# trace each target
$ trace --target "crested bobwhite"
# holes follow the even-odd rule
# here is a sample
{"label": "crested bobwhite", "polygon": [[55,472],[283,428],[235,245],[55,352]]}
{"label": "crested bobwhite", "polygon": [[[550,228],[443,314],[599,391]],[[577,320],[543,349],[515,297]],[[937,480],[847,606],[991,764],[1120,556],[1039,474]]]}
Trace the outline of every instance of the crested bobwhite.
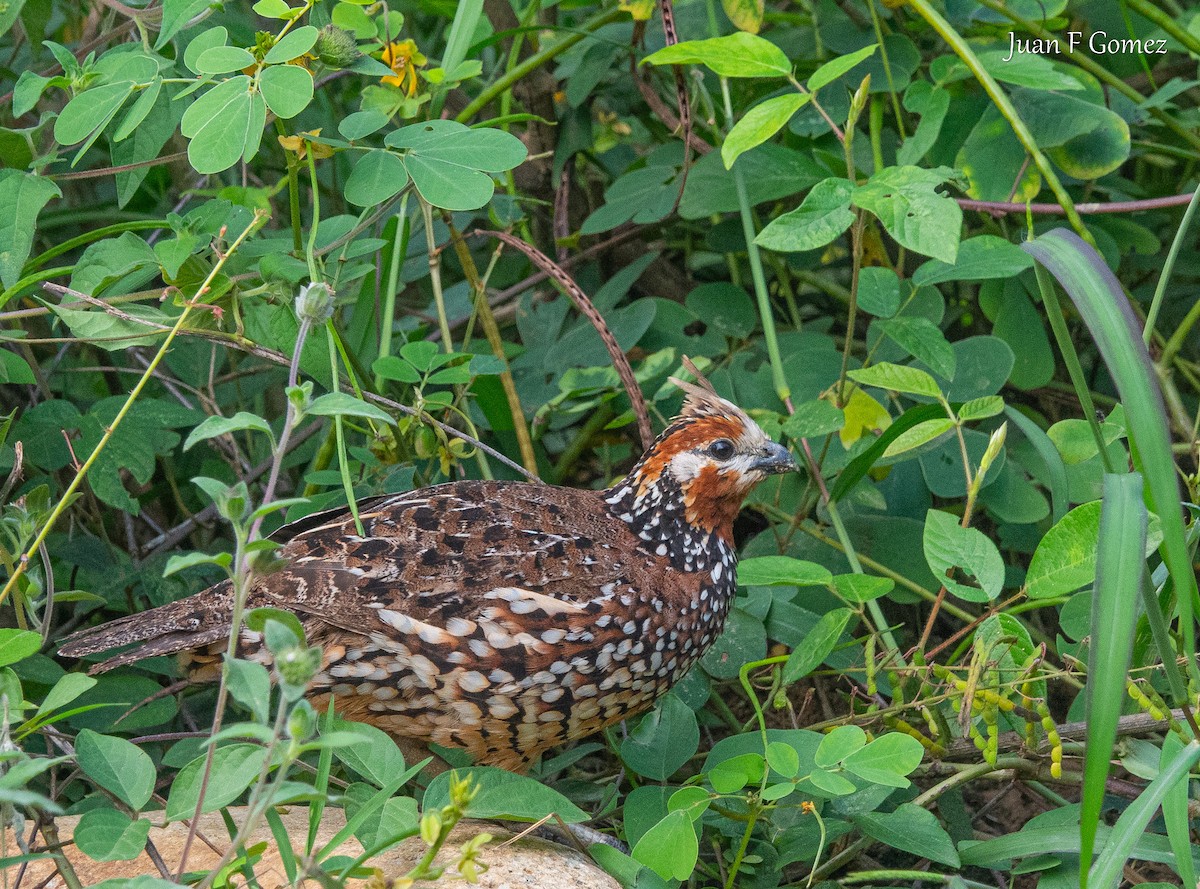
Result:
{"label": "crested bobwhite", "polygon": [[[374,724],[397,737],[465,749],[479,762],[523,771],[548,748],[589,735],[651,707],[712,644],[720,632],[736,588],[732,524],[748,491],[769,475],[796,469],[788,450],[770,439],[746,413],[720,396],[702,378],[700,386],[676,381],[687,393],[683,408],[628,474],[610,489],[595,492],[515,482],[459,481],[361,502],[362,538],[346,508],[319,513],[286,526],[273,535],[286,568],[254,578],[248,607],[275,606],[297,613],[312,643],[324,647],[324,661],[309,694],[319,708],[331,693],[344,717]],[[97,672],[147,657],[189,650],[223,651],[231,627],[232,595],[228,580],[186,599],[73,634],[60,651],[77,657],[136,642],[144,643],[93,668]],[[244,654],[260,651],[257,635],[243,630]]]}

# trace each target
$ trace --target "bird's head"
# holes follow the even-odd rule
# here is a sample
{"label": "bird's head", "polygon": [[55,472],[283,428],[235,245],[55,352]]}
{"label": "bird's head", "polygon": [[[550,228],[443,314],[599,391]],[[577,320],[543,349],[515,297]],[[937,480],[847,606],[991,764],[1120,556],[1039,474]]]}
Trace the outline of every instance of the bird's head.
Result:
{"label": "bird's head", "polygon": [[635,515],[649,509],[665,515],[677,514],[689,527],[730,540],[733,522],[749,490],[772,474],[794,471],[797,467],[788,449],[769,438],[757,423],[740,408],[718,395],[705,378],[698,375],[699,385],[671,378],[685,393],[684,406],[625,479],[612,491],[624,493],[623,502]]}

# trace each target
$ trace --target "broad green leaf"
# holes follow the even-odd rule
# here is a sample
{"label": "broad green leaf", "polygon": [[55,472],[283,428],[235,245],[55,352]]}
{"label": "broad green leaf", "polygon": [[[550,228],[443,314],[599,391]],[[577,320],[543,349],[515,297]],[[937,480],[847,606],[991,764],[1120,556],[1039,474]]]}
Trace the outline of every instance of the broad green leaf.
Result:
{"label": "broad green leaf", "polygon": [[653,780],[666,780],[688,761],[699,747],[700,735],[695,712],[674,694],[667,694],[654,709],[644,715],[620,745],[620,754],[622,761],[640,775]]}
{"label": "broad green leaf", "polygon": [[168,577],[195,566],[202,565],[216,565],[226,569],[232,564],[232,554],[228,553],[211,554],[199,552],[173,554],[169,557],[166,565],[163,569],[163,577]]}
{"label": "broad green leaf", "polygon": [[203,51],[195,60],[197,73],[213,75],[231,73],[256,65],[256,61],[253,55],[245,49],[237,46],[217,45]]}
{"label": "broad green leaf", "polygon": [[935,380],[926,372],[916,368],[884,362],[861,369],[849,371],[848,376],[860,384],[903,393],[935,398],[940,395],[940,390]]}
{"label": "broad green leaf", "polygon": [[632,850],[632,857],[649,868],[665,880],[670,879],[684,880],[691,876],[698,857],[698,843],[691,819],[685,811],[675,811],[670,813],[643,835]]}
{"label": "broad green leaf", "polygon": [[856,188],[851,199],[853,204],[875,215],[890,235],[903,246],[918,253],[951,263],[956,261],[962,224],[962,210],[950,196],[937,193],[935,189],[953,176],[954,172],[947,168],[924,169],[910,166],[886,167],[874,174],[866,184]]}
{"label": "broad green leaf", "polygon": [[1032,258],[1016,245],[1003,238],[993,235],[980,235],[962,241],[955,261],[951,263],[936,259],[929,260],[920,266],[913,275],[912,282],[918,287],[959,280],[981,280],[1003,278],[1011,278],[1032,267]]}
{"label": "broad green leaf", "polygon": [[[927,514],[923,537],[924,554],[931,571],[943,582],[949,592],[967,601],[980,602],[992,601],[998,596],[1003,586],[1005,573],[1003,560],[995,544],[977,528],[963,528],[957,517],[943,511],[931,509]],[[978,586],[965,584],[953,578],[957,568],[974,580]]]}
{"label": "broad green leaf", "polygon": [[2,628],[0,632],[0,666],[15,663],[39,651],[42,643],[41,634],[33,631],[7,628]]}
{"label": "broad green leaf", "polygon": [[1079,80],[1062,71],[1049,59],[1035,53],[1023,52],[1011,52],[1006,48],[978,52],[977,57],[982,66],[999,81],[1038,90],[1077,91],[1085,89]]}
{"label": "broad green leaf", "polygon": [[358,206],[366,207],[380,205],[398,193],[408,184],[409,178],[404,162],[395,153],[384,150],[371,150],[359,159],[346,182],[344,192],[346,200]]}
{"label": "broad green leaf", "polygon": [[1137,472],[1122,475],[1106,474],[1101,509],[1092,612],[1086,693],[1087,736],[1080,818],[1082,860],[1090,863],[1101,818],[1112,752],[1123,704],[1141,598],[1139,594],[1144,578],[1148,519],[1143,498],[1142,478]]}
{"label": "broad green leaf", "polygon": [[405,760],[402,752],[391,737],[376,727],[363,723],[335,720],[333,729],[340,732],[355,732],[364,739],[364,743],[342,745],[334,749],[334,756],[351,769],[378,787],[385,787],[394,777],[405,770]]}
{"label": "broad green leaf", "polygon": [[1004,400],[999,396],[992,395],[970,400],[961,405],[957,412],[959,419],[964,422],[979,420],[998,415],[1004,411]]}
{"label": "broad green leaf", "polygon": [[269,716],[271,689],[269,672],[263,664],[239,658],[226,659],[227,684],[230,695],[249,710],[258,722],[266,725]]}
{"label": "broad green leaf", "polygon": [[865,267],[859,271],[858,309],[878,318],[888,318],[894,316],[900,306],[900,292],[899,279],[893,270],[881,267]]}
{"label": "broad green leaf", "polygon": [[224,171],[242,159],[249,146],[256,148],[265,122],[265,105],[260,94],[250,92],[251,78],[245,75],[239,75],[217,85],[192,104],[184,114],[180,125],[182,134],[190,139],[188,150],[189,160],[197,172],[210,174]]}
{"label": "broad green leaf", "polygon": [[771,768],[786,778],[794,778],[799,772],[800,765],[799,756],[795,748],[789,744],[778,741],[768,743],[766,750],[766,761]]}
{"label": "broad green leaf", "polygon": [[266,433],[270,439],[274,441],[273,433],[269,425],[263,418],[245,411],[240,411],[228,418],[216,415],[210,416],[195,426],[184,442],[183,449],[188,450],[198,442],[240,430],[252,430]]}
{"label": "broad green leaf", "polygon": [[840,597],[849,602],[856,603],[864,603],[878,598],[891,592],[895,587],[895,581],[890,578],[863,574],[845,574],[832,577],[832,585]]}
{"label": "broad green leaf", "polygon": [[[368,817],[354,832],[354,836],[362,843],[364,848],[369,849],[409,831],[415,832],[419,824],[418,802],[409,796],[394,796],[387,798],[374,817]],[[347,818],[352,819],[372,799],[383,791],[362,783],[355,783],[346,789],[344,797]]]}
{"label": "broad green leaf", "polygon": [[919,741],[905,734],[893,732],[878,736],[860,749],[846,756],[841,763],[846,770],[867,781],[888,786],[903,788],[910,786],[905,777],[920,765],[924,749]]}
{"label": "broad green leaf", "polygon": [[292,30],[272,46],[262,60],[269,65],[275,65],[291,61],[303,55],[313,48],[319,35],[319,29],[310,25],[304,25]]}
{"label": "broad green leaf", "polygon": [[850,202],[855,186],[846,179],[828,178],[816,184],[806,196],[799,207],[772,220],[755,238],[756,245],[780,252],[791,252],[818,249],[843,233],[853,222],[854,216],[850,209]]}
{"label": "broad green leaf", "polygon": [[1178,783],[1189,781],[1188,773],[1200,759],[1200,742],[1193,740],[1184,746],[1133,803],[1129,805],[1117,820],[1091,869],[1088,884],[1093,889],[1111,889],[1119,884],[1126,861],[1131,857],[1136,845],[1167,795]]}
{"label": "broad green leaf", "polygon": [[850,795],[858,789],[855,784],[836,772],[831,772],[817,767],[811,771],[807,777],[809,782],[820,791],[832,797]]}
{"label": "broad green leaf", "polygon": [[103,735],[89,729],[81,730],[76,739],[76,758],[81,769],[96,783],[116,796],[136,811],[144,807],[153,793],[156,775],[154,764],[146,753],[127,740],[115,736]]}
{"label": "broad green leaf", "polygon": [[25,4],[25,0],[12,0],[0,10],[0,36],[6,34],[20,16]]}
{"label": "broad green leaf", "polygon": [[723,9],[730,20],[739,30],[755,34],[761,30],[765,9],[764,0],[722,0]]}
{"label": "broad green leaf", "polygon": [[[532,778],[493,767],[473,767],[454,770],[459,778],[470,778],[478,788],[478,792],[468,807],[468,817],[529,822],[539,821],[552,812],[568,823],[580,823],[589,819],[588,815],[560,793]],[[450,772],[444,772],[431,781],[421,803],[423,811],[435,810],[448,804]]]}
{"label": "broad green leaf", "polygon": [[386,115],[376,111],[358,111],[348,115],[339,122],[338,131],[346,140],[353,141],[361,139],[378,131],[388,124],[389,119]]}
{"label": "broad green leaf", "polygon": [[845,414],[828,401],[819,398],[796,405],[794,411],[783,424],[783,432],[794,438],[812,438],[830,434],[843,428],[845,424]]}
{"label": "broad green leaf", "polygon": [[834,59],[821,65],[809,78],[806,85],[810,91],[814,92],[838,79],[867,58],[874,54],[879,44],[871,45]]}
{"label": "broad green leaf", "polygon": [[961,864],[952,839],[932,813],[912,803],[904,803],[889,813],[875,812],[865,813],[854,818],[854,823],[868,836],[889,846],[952,868],[959,868]]}
{"label": "broad green leaf", "polygon": [[942,331],[927,318],[918,316],[899,316],[877,322],[882,331],[915,358],[927,365],[935,374],[949,381],[954,379],[956,368],[956,358],[954,350]]}
{"label": "broad green leaf", "polygon": [[228,30],[222,26],[208,29],[200,32],[189,42],[184,52],[183,61],[185,66],[196,75],[200,73],[197,63],[200,57],[208,50],[214,47],[225,46],[228,41]]}
{"label": "broad green leaf", "polygon": [[814,756],[814,763],[821,768],[833,768],[849,755],[866,746],[867,740],[864,730],[855,725],[847,725],[837,727],[823,737]]}
{"label": "broad green leaf", "polygon": [[[46,716],[66,706],[97,684],[97,680],[93,677],[77,672],[70,672],[63,675],[54,685],[39,705],[37,713],[38,717]],[[57,598],[62,598],[60,593]]]}
{"label": "broad green leaf", "polygon": [[494,191],[494,182],[488,173],[508,170],[520,164],[526,157],[527,149],[516,137],[495,129],[471,129],[450,120],[437,120],[408,126],[390,133],[385,139],[385,145],[402,151],[404,165],[417,190],[427,202],[439,208],[453,210],[469,210],[481,208],[490,200]]}
{"label": "broad green leaf", "polygon": [[811,95],[791,93],[769,99],[752,108],[735,124],[726,137],[721,148],[721,155],[726,169],[730,169],[737,157],[746,151],[770,139],[785,126],[795,112],[810,101]]}
{"label": "broad green leaf", "polygon": [[802,643],[793,650],[784,665],[782,673],[782,683],[787,684],[795,682],[817,669],[834,648],[844,632],[854,612],[846,608],[836,608],[822,615],[816,626],[811,630]]}
{"label": "broad green leaf", "polygon": [[806,586],[823,586],[832,582],[832,576],[828,569],[815,563],[786,556],[762,556],[749,558],[740,561],[737,568],[737,578],[740,585],[747,586],[779,586],[783,585]]}
{"label": "broad green leaf", "polygon": [[374,420],[390,425],[394,422],[391,416],[384,410],[344,392],[333,392],[318,397],[308,406],[307,413],[320,416],[351,416]]}
{"label": "broad green leaf", "polygon": [[902,432],[887,446],[883,453],[883,458],[890,458],[898,456],[935,441],[955,428],[955,424],[953,420],[944,417],[924,421]]}
{"label": "broad green leaf", "polygon": [[143,850],[152,824],[148,819],[140,818],[135,821],[125,814],[112,808],[95,808],[84,813],[74,831],[73,839],[80,851],[94,861],[127,861],[137,858]]}
{"label": "broad green leaf", "polygon": [[[1076,419],[1068,419],[1057,422],[1047,430],[1046,434],[1057,449],[1062,458],[1062,462],[1069,466],[1084,462],[1098,455],[1099,447],[1090,425],[1086,420]],[[1101,438],[1106,447],[1121,438],[1125,437],[1126,430],[1115,423],[1101,422],[1100,427]]]}
{"label": "broad green leaf", "polygon": [[176,33],[187,25],[190,21],[215,4],[212,0],[164,0],[162,7],[162,16],[159,34],[154,46],[156,50],[162,49]]}
{"label": "broad green leaf", "polygon": [[162,78],[155,78],[149,85],[138,93],[138,97],[131,106],[112,135],[113,143],[120,142],[128,138],[140,126],[150,113],[156,103],[162,88]]}
{"label": "broad green leaf", "polygon": [[708,674],[719,679],[730,679],[737,676],[742,666],[746,663],[764,658],[767,650],[767,642],[765,630],[760,620],[740,609],[733,609],[727,618],[724,630],[701,659],[700,663]]}
{"label": "broad green leaf", "polygon": [[313,97],[313,77],[304,67],[296,65],[276,65],[263,70],[259,79],[260,90],[268,108],[280,119],[290,119],[307,108]]}
{"label": "broad green leaf", "polygon": [[950,99],[949,91],[940,86],[935,86],[924,80],[918,80],[911,84],[905,92],[904,103],[905,109],[921,117],[915,132],[907,138],[897,151],[896,160],[899,165],[917,165],[936,144],[949,109]]}
{"label": "broad green leaf", "polygon": [[1096,554],[1099,532],[1101,501],[1092,501],[1072,509],[1044,535],[1032,557],[1026,577],[1026,592],[1029,598],[1036,599],[1063,596],[1092,581],[1095,576]]}
{"label": "broad green leaf", "polygon": [[717,793],[734,793],[749,785],[758,784],[762,780],[766,765],[763,755],[758,753],[748,753],[725,759],[707,771],[707,775],[710,783]]}
{"label": "broad green leaf", "polygon": [[1012,91],[1013,103],[1038,143],[1055,164],[1072,177],[1087,180],[1098,178],[1116,169],[1128,159],[1131,148],[1130,127],[1123,118],[1103,105],[1070,95],[1045,90],[1020,88]]}
{"label": "broad green leaf", "polygon": [[657,51],[643,60],[643,64],[664,65],[703,64],[721,76],[734,78],[747,77],[786,77],[791,71],[791,64],[782,50],[766,39],[740,31],[730,35],[703,40],[680,42]]}
{"label": "broad green leaf", "polygon": [[[219,747],[213,755],[212,767],[201,811],[205,813],[214,811],[234,802],[258,777],[268,750],[258,745],[242,743]],[[169,821],[192,817],[195,812],[203,778],[206,755],[201,755],[180,770],[172,783],[166,806],[165,817]]]}
{"label": "broad green leaf", "polygon": [[104,84],[84,91],[71,99],[55,121],[54,130],[55,141],[63,145],[72,145],[83,141],[110,121],[133,92],[134,85],[130,80]]}

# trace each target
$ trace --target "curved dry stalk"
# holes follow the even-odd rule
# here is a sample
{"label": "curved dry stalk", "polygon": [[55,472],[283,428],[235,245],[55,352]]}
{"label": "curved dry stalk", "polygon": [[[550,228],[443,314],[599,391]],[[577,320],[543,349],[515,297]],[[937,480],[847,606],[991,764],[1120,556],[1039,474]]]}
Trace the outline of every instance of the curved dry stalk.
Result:
{"label": "curved dry stalk", "polygon": [[645,400],[627,357],[592,301],[563,269],[535,247],[506,232],[477,229],[470,236],[494,237],[522,252],[540,269],[560,286],[594,327],[601,338],[630,399],[637,420],[639,432],[644,447],[648,449],[655,439]]}

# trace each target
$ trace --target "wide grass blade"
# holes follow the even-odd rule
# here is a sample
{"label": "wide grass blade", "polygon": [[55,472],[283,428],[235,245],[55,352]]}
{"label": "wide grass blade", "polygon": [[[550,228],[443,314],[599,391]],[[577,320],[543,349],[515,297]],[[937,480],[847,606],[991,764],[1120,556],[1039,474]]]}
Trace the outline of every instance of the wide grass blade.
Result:
{"label": "wide grass blade", "polygon": [[1103,850],[1091,870],[1090,878],[1093,889],[1108,889],[1117,885],[1130,854],[1169,791],[1179,783],[1188,781],[1188,773],[1200,758],[1200,743],[1193,740],[1181,749],[1160,771],[1158,775],[1120,817],[1112,829]]}
{"label": "wide grass blade", "polygon": [[[1180,628],[1192,675],[1200,680],[1192,654],[1195,650],[1194,607],[1198,586],[1188,553],[1178,485],[1164,405],[1139,326],[1118,281],[1095,250],[1070,231],[1059,228],[1021,245],[1056,278],[1073,301],[1094,339],[1125,407],[1132,453],[1144,476],[1149,507],[1160,516],[1163,533],[1162,554],[1175,588]],[[1164,640],[1156,638],[1177,705],[1187,706],[1186,692],[1174,667],[1175,652]],[[1153,597],[1147,598],[1147,607],[1158,607]],[[1191,710],[1184,710],[1191,723]]]}
{"label": "wide grass blade", "polygon": [[[1088,863],[1092,859],[1110,765],[1110,759],[1122,707],[1137,618],[1137,591],[1144,582],[1145,552],[1148,518],[1143,499],[1143,480],[1138,473],[1104,476],[1096,570],[1091,619],[1091,644],[1086,692],[1087,733],[1080,829],[1082,861]],[[1081,882],[1087,888],[1086,871]]]}

